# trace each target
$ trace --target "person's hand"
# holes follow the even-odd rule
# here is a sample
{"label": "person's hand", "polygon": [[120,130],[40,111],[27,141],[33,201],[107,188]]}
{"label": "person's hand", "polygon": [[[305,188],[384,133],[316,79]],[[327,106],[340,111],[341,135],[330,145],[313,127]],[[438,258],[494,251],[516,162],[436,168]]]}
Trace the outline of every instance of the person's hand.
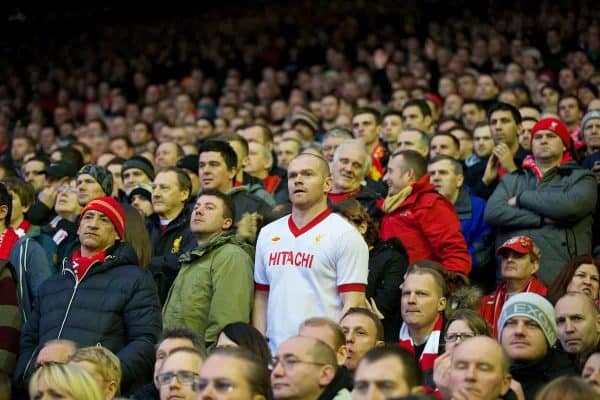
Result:
{"label": "person's hand", "polygon": [[451,400],[479,400],[481,396],[478,396],[475,394],[468,392],[466,389],[462,388],[452,392]]}
{"label": "person's hand", "polygon": [[378,308],[374,299],[375,298],[365,299],[365,307],[378,317],[381,321],[385,318],[383,314]]}
{"label": "person's hand", "polygon": [[516,196],[514,196],[507,200],[508,205],[512,207],[516,207],[517,203],[516,205]]}
{"label": "person's hand", "polygon": [[504,143],[499,143],[493,148],[493,153],[496,157],[498,161],[509,173],[515,171],[517,167],[514,161],[513,155],[508,146]]}
{"label": "person's hand", "polygon": [[451,353],[447,351],[435,359],[433,369],[433,378],[436,388],[440,390],[443,398],[448,398],[451,390],[450,385],[451,357]]}
{"label": "person's hand", "polygon": [[38,195],[38,200],[51,210],[55,209],[54,208],[57,196],[57,191],[55,187],[50,185],[43,188]]}
{"label": "person's hand", "polygon": [[386,52],[382,49],[376,49],[373,55],[373,63],[376,69],[380,69],[384,68],[388,60],[388,56]]}
{"label": "person's hand", "polygon": [[522,386],[519,382],[514,379],[511,379],[510,385],[510,389],[515,393],[517,400],[525,400],[525,397],[524,392]]}
{"label": "person's hand", "polygon": [[489,158],[487,162],[486,167],[482,179],[483,183],[488,187],[498,176],[499,168],[499,164],[498,160],[494,154],[492,153]]}

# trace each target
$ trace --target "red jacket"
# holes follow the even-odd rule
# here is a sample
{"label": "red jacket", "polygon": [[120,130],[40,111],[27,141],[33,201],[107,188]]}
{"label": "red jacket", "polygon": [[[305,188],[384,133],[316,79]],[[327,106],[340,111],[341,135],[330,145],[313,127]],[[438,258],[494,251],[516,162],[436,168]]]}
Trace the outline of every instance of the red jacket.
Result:
{"label": "red jacket", "polygon": [[[421,260],[432,260],[440,263],[449,271],[461,273],[468,276],[471,269],[471,258],[465,241],[460,229],[460,222],[453,206],[446,198],[436,192],[433,185],[429,181],[429,175],[425,175],[418,181],[413,184],[413,191],[396,209],[382,218],[380,236],[383,241],[394,237],[398,238],[404,245],[408,253],[410,263]],[[381,209],[383,200],[378,203]]]}

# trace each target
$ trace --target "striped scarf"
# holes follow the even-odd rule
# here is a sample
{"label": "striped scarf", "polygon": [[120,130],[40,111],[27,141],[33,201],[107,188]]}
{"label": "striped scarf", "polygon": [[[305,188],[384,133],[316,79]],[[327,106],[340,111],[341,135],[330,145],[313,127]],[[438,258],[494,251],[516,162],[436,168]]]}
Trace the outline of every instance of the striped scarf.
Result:
{"label": "striped scarf", "polygon": [[[432,331],[428,337],[425,347],[420,357],[419,362],[422,371],[425,372],[433,369],[434,361],[438,356],[440,348],[440,341],[442,333],[443,321],[442,315],[439,314]],[[400,331],[399,346],[404,349],[415,355],[416,353],[412,339],[410,336],[406,323],[403,323]]]}
{"label": "striped scarf", "polygon": [[[498,285],[496,290],[492,293],[483,297],[479,309],[479,313],[492,329],[493,336],[498,339],[498,330],[497,325],[503,306],[508,298],[508,292],[505,281]],[[520,292],[529,292],[538,294],[545,297],[547,293],[547,288],[533,275]]]}

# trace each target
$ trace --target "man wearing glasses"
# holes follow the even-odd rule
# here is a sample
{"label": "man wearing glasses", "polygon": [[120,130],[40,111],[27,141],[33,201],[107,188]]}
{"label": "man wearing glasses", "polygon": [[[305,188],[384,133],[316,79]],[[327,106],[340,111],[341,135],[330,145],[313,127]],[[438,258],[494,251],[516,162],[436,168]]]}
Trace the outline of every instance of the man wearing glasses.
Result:
{"label": "man wearing glasses", "polygon": [[195,380],[198,378],[203,362],[203,358],[200,352],[194,348],[186,347],[180,347],[172,350],[168,357],[164,361],[159,373],[156,377],[156,384],[159,388],[161,400],[175,399],[186,400],[195,400],[197,396],[194,385]]}
{"label": "man wearing glasses", "polygon": [[334,380],[338,367],[335,353],[326,343],[314,338],[295,336],[282,343],[277,350],[276,355],[270,363],[271,375],[271,383],[273,391],[274,399],[319,400],[334,399],[350,399],[350,393],[347,389],[335,386],[338,382]]}

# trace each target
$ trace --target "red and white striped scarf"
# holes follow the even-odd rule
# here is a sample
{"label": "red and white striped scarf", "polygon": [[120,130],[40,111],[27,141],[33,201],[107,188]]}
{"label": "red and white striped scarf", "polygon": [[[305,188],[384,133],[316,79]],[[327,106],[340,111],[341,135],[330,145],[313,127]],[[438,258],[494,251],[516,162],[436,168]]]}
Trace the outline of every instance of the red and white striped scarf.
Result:
{"label": "red and white striped scarf", "polygon": [[[425,347],[420,357],[419,362],[422,371],[424,372],[432,369],[436,358],[438,357],[439,352],[439,348],[443,325],[443,319],[441,314],[439,314],[432,331],[428,337]],[[409,333],[408,326],[403,322],[400,332],[399,346],[415,355],[416,353],[412,339]]]}
{"label": "red and white striped scarf", "polygon": [[[508,289],[505,282],[501,282],[495,291],[489,295],[483,296],[479,311],[480,315],[486,320],[492,329],[492,332],[495,338],[498,338],[498,330],[497,325],[503,306],[508,299]],[[548,290],[534,274],[528,281],[519,293],[526,292],[536,293],[542,296],[546,296]]]}

